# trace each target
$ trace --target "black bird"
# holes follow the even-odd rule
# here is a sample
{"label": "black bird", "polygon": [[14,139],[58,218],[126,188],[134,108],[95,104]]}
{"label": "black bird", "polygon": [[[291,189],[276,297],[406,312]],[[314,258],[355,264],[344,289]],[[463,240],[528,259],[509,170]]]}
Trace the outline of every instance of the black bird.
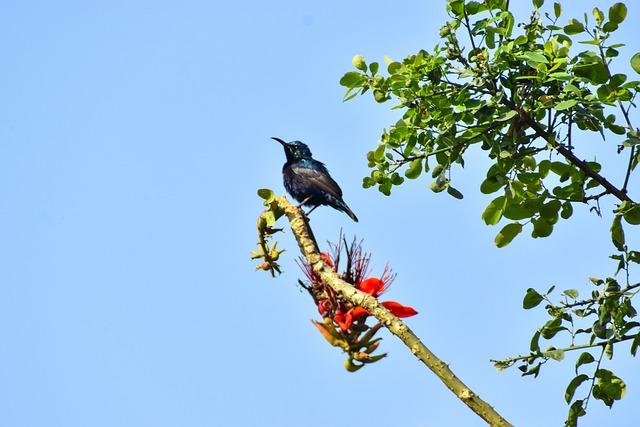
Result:
{"label": "black bird", "polygon": [[273,139],[283,145],[287,160],[283,167],[283,180],[285,188],[290,195],[302,205],[313,207],[307,214],[314,210],[318,205],[327,205],[347,214],[357,223],[358,219],[342,199],[342,191],[337,183],[333,180],[324,164],[312,158],[312,154],[307,145],[299,141],[286,142],[273,136]]}

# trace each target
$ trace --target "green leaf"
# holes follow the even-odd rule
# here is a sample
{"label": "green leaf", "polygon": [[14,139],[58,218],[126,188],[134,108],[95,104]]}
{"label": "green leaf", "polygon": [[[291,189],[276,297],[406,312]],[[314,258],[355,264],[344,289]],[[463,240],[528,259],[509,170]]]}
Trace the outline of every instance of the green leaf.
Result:
{"label": "green leaf", "polygon": [[570,202],[568,201],[567,201],[562,204],[562,210],[560,214],[560,215],[563,219],[567,219],[571,217],[573,212],[573,208]]}
{"label": "green leaf", "polygon": [[470,2],[465,2],[465,11],[468,16],[471,16],[476,14],[480,11],[481,7],[481,4],[475,1],[468,1]]}
{"label": "green leaf", "polygon": [[358,72],[353,71],[351,72],[347,72],[340,80],[340,85],[350,88],[354,88],[362,86],[362,85],[367,79],[365,76]]}
{"label": "green leaf", "polygon": [[600,25],[604,22],[604,13],[596,7],[596,8],[593,9],[592,13],[595,19],[597,24]]}
{"label": "green leaf", "polygon": [[530,351],[533,352],[538,352],[539,350],[539,345],[540,331],[536,331],[533,336],[530,342]]}
{"label": "green leaf", "polygon": [[578,298],[579,294],[578,290],[574,289],[566,289],[562,294],[570,298],[575,300]]}
{"label": "green leaf", "polygon": [[640,345],[640,333],[638,333],[632,342],[630,352],[635,358],[637,350]]}
{"label": "green leaf", "polygon": [[563,28],[564,32],[568,35],[572,35],[579,34],[585,31],[585,29],[584,25],[580,22],[574,19],[570,19],[569,21],[569,25],[568,25]]}
{"label": "green leaf", "polygon": [[552,233],[553,229],[553,225],[549,222],[543,218],[535,218],[531,220],[534,227],[532,233],[532,237],[536,238],[541,237],[548,237]]}
{"label": "green leaf", "polygon": [[609,78],[609,72],[605,64],[598,60],[590,58],[586,61],[582,61],[574,66],[572,70],[576,76],[585,78],[598,85],[606,83]]}
{"label": "green leaf", "polygon": [[561,16],[562,10],[561,4],[557,2],[555,2],[554,5],[554,14],[556,19],[557,19]]}
{"label": "green leaf", "polygon": [[557,361],[561,361],[565,358],[564,351],[561,349],[554,349],[543,352],[543,356],[546,357],[550,358]]}
{"label": "green leaf", "polygon": [[409,179],[415,179],[419,177],[422,172],[423,168],[423,160],[422,158],[418,158],[409,162],[409,166],[407,170],[405,172],[405,176]]}
{"label": "green leaf", "polygon": [[[598,385],[601,393],[600,400],[602,400],[609,406],[613,405],[613,400],[621,400],[626,394],[626,384],[611,371],[604,369],[598,369],[595,374],[595,377],[598,378]],[[607,398],[612,400],[610,405]],[[594,397],[596,397],[594,392]]]}
{"label": "green leaf", "polygon": [[630,64],[633,69],[636,73],[640,74],[640,52],[639,52],[635,54],[631,57]]}
{"label": "green leaf", "polygon": [[522,45],[527,44],[529,40],[527,36],[521,35],[522,36],[518,36],[514,41],[514,44],[518,45]]}
{"label": "green leaf", "polygon": [[373,93],[375,101],[379,103],[383,103],[384,102],[388,99],[385,91],[379,90],[374,90]]}
{"label": "green leaf", "polygon": [[544,4],[544,0],[533,0],[533,4],[536,9],[540,9],[543,5]]}
{"label": "green leaf", "polygon": [[506,196],[499,196],[492,201],[487,207],[483,213],[482,218],[487,225],[494,225],[498,223],[501,218],[505,203]]}
{"label": "green leaf", "polygon": [[267,202],[271,202],[275,197],[274,193],[271,189],[262,188],[257,191],[257,194],[263,199]]}
{"label": "green leaf", "polygon": [[530,309],[535,307],[539,305],[543,301],[543,297],[533,288],[529,288],[523,300],[523,309]]}
{"label": "green leaf", "polygon": [[560,317],[547,321],[540,331],[542,337],[547,340],[552,338],[559,332],[568,329],[565,327],[561,326],[562,320]]}
{"label": "green leaf", "polygon": [[627,6],[623,3],[620,2],[613,5],[609,10],[609,20],[617,24],[619,24],[623,22],[627,15]]}
{"label": "green leaf", "polygon": [[511,110],[503,114],[501,114],[495,118],[495,121],[501,122],[502,121],[506,121],[513,118],[514,117],[518,114],[515,110]]}
{"label": "green leaf", "polygon": [[610,48],[607,48],[605,52],[605,56],[608,58],[611,58],[619,56],[619,54],[618,50]]}
{"label": "green leaf", "polygon": [[502,361],[499,361],[494,364],[494,368],[498,371],[501,372],[505,370],[511,366],[507,363]]}
{"label": "green leaf", "polygon": [[583,352],[581,354],[576,362],[576,367],[575,365],[576,373],[577,373],[580,366],[591,363],[595,361],[594,357],[588,352]]}
{"label": "green leaf", "polygon": [[616,248],[620,251],[624,250],[625,241],[625,237],[621,222],[622,217],[620,215],[616,215],[614,218],[610,231],[611,231],[612,242]]}
{"label": "green leaf", "polygon": [[495,238],[494,242],[498,248],[502,248],[508,245],[522,230],[523,226],[517,222],[516,222],[505,225]]}
{"label": "green leaf", "polygon": [[539,373],[541,365],[541,363],[538,363],[537,365],[527,370],[525,366],[523,366],[519,367],[520,370],[525,371],[522,375],[522,376],[526,376],[533,375],[535,379]]}
{"label": "green leaf", "polygon": [[490,194],[495,192],[499,190],[504,184],[504,180],[499,179],[496,175],[489,177],[482,182],[480,187],[480,191],[484,194]]}
{"label": "green leaf", "polygon": [[535,52],[528,51],[519,56],[518,58],[528,60],[526,61],[530,63],[530,65],[537,63],[549,64],[549,60],[543,55],[539,53]]}
{"label": "green leaf", "polygon": [[566,402],[570,403],[574,396],[576,388],[581,385],[585,381],[590,378],[585,374],[580,374],[571,380],[571,381],[567,387],[564,397]]}
{"label": "green leaf", "polygon": [[[607,278],[604,288],[604,292],[607,293],[615,292],[619,292],[621,288],[617,281],[615,279],[611,278]],[[620,259],[622,262],[622,257],[620,254]],[[612,255],[611,259],[612,258],[616,259]]]}
{"label": "green leaf", "polygon": [[551,163],[551,167],[550,168],[556,175],[561,176],[568,172],[569,169],[569,165],[563,162],[556,161]]}
{"label": "green leaf", "polygon": [[536,198],[534,199],[527,199],[520,203],[510,203],[506,204],[503,214],[506,218],[517,221],[533,217],[539,210],[542,204],[541,199]]}
{"label": "green leaf", "polygon": [[606,324],[600,321],[601,320],[597,320],[593,323],[592,327],[592,331],[595,336],[601,339],[607,339],[607,333]]}
{"label": "green leaf", "polygon": [[462,193],[453,187],[452,186],[448,186],[447,189],[448,194],[449,194],[455,198],[460,200],[464,197]]}
{"label": "green leaf", "polygon": [[391,75],[398,73],[402,68],[402,64],[398,62],[390,62],[388,65],[387,70],[388,68],[388,73]]}
{"label": "green leaf", "polygon": [[429,187],[433,192],[438,193],[444,191],[446,188],[447,187],[446,182],[442,182],[435,180],[437,181],[433,181],[429,186]]}
{"label": "green leaf", "polygon": [[555,107],[556,110],[560,111],[568,109],[578,104],[578,100],[572,99],[564,101],[563,101],[557,104]]}
{"label": "green leaf", "polygon": [[392,184],[391,180],[389,179],[383,179],[380,183],[378,188],[380,192],[387,196],[389,196],[391,192]]}
{"label": "green leaf", "polygon": [[432,170],[432,178],[436,178],[437,176],[441,175],[444,170],[444,166],[440,164],[438,164],[434,166]]}
{"label": "green leaf", "polygon": [[633,262],[637,264],[640,264],[640,252],[636,251],[629,251],[628,256],[628,258],[629,262]]}
{"label": "green leaf", "polygon": [[552,163],[548,160],[542,160],[542,161],[538,163],[538,170],[541,178],[545,178],[548,174],[549,170],[551,169]]}
{"label": "green leaf", "polygon": [[586,162],[587,166],[592,170],[597,173],[599,173],[601,169],[601,165],[597,162],[593,162],[590,161]]}
{"label": "green leaf", "polygon": [[[271,210],[267,210],[267,211],[263,213],[262,217],[266,223],[267,227],[271,228],[275,225],[276,221],[275,215],[273,211]],[[265,205],[269,204],[265,201]]]}
{"label": "green leaf", "polygon": [[623,135],[626,133],[626,129],[622,126],[612,124],[606,127],[613,132],[615,134],[619,135]]}
{"label": "green leaf", "polygon": [[613,356],[613,346],[611,342],[607,342],[607,343],[605,346],[605,353],[608,359],[611,360]]}
{"label": "green leaf", "polygon": [[554,199],[543,205],[539,210],[541,217],[546,219],[550,221],[555,218],[556,220],[559,211],[561,207],[561,203],[558,199]]}
{"label": "green leaf", "polygon": [[624,210],[623,214],[623,218],[624,218],[626,222],[632,225],[636,225],[640,224],[640,205],[638,204],[632,204],[632,206],[628,209]]}
{"label": "green leaf", "polygon": [[577,427],[578,418],[583,416],[587,413],[584,409],[584,401],[581,399],[575,401],[570,407],[567,419],[564,426],[571,427]]}

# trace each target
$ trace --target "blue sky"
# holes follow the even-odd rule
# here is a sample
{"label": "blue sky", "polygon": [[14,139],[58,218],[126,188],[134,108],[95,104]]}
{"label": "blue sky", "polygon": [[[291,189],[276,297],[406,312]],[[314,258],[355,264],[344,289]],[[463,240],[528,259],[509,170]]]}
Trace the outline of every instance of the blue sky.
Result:
{"label": "blue sky", "polygon": [[[63,1],[24,1],[0,5],[0,44],[5,65],[0,70],[0,329],[0,426],[318,426],[365,423],[369,426],[479,426],[484,425],[394,338],[385,333],[386,360],[351,375],[342,368],[344,354],[327,345],[308,320],[319,316],[307,295],[297,288],[296,245],[290,232],[280,236],[285,274],[275,280],[255,270],[249,254],[256,244],[255,223],[263,207],[255,191],[263,186],[284,194],[280,176],[285,153],[270,136],[306,141],[316,157],[327,164],[361,223],[326,207],[314,211],[312,225],[319,241],[335,240],[340,232],[363,239],[380,273],[386,262],[399,274],[388,297],[414,307],[421,313],[406,322],[468,385],[516,426],[561,425],[568,409],[563,400],[564,389],[572,376],[573,354],[562,363],[547,363],[539,379],[521,378],[515,369],[498,374],[487,360],[525,352],[535,328],[546,320],[543,310],[526,312],[519,307],[527,287],[590,290],[588,276],[606,277],[614,272],[608,233],[611,215],[598,218],[583,208],[546,239],[533,240],[524,234],[502,251],[492,245],[497,228],[485,227],[479,216],[490,199],[477,191],[487,165],[478,151],[468,157],[465,169],[454,173],[455,186],[466,195],[463,201],[429,191],[426,177],[396,189],[390,198],[360,186],[368,172],[365,155],[398,114],[365,98],[342,104],[343,88],[337,83],[356,53],[381,62],[384,54],[398,60],[423,48],[430,51],[445,20],[444,2],[363,2]],[[628,396],[609,410],[593,402],[583,426],[620,423],[637,414],[640,378],[623,345],[609,366],[627,382]],[[640,7],[628,1],[629,15],[618,34],[620,41],[634,44],[640,17]],[[602,2],[585,1],[565,12],[563,23]],[[589,136],[583,143],[611,149],[616,142]],[[519,22],[529,17],[529,2],[518,2]],[[635,50],[627,47],[620,51],[624,67]],[[637,230],[628,229],[628,238],[637,237]]]}

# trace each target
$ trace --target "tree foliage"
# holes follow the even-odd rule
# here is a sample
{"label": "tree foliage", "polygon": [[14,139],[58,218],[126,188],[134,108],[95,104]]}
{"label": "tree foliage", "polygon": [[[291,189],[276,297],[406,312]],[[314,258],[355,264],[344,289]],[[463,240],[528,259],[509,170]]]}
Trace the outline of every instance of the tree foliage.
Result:
{"label": "tree foliage", "polygon": [[[386,74],[378,62],[368,63],[360,54],[353,58],[354,71],[347,72],[339,82],[346,87],[345,101],[369,92],[377,103],[393,102],[403,117],[383,131],[378,146],[366,155],[372,173],[363,180],[364,188],[377,187],[384,195],[390,195],[393,187],[427,174],[432,181],[429,188],[436,193],[445,192],[456,198],[464,197],[453,185],[456,168],[463,166],[470,150],[482,151],[492,162],[478,188],[482,194],[496,194],[481,214],[486,225],[503,224],[494,241],[498,247],[506,246],[526,229],[534,239],[549,236],[562,220],[571,219],[575,206],[585,206],[600,215],[602,199],[607,198],[615,203],[613,224],[609,230],[614,251],[610,257],[618,262],[614,278],[591,278],[594,288],[590,295],[582,296],[574,288],[561,292],[559,303],[552,300],[553,287],[546,292],[527,290],[522,307],[530,310],[544,302],[550,319],[534,333],[528,355],[494,362],[499,371],[517,364],[523,375],[537,376],[547,360],[563,360],[566,352],[580,350],[575,367],[576,375],[567,386],[565,398],[570,407],[566,425],[573,426],[585,412],[591,397],[609,406],[626,395],[624,381],[600,365],[604,358],[611,359],[621,342],[630,342],[629,351],[634,357],[640,344],[640,323],[632,320],[637,313],[631,302],[640,286],[633,278],[632,265],[640,263],[640,253],[627,245],[624,227],[640,224],[639,195],[629,192],[629,184],[640,160],[640,133],[631,116],[640,83],[615,69],[623,44],[612,41],[616,31],[624,22],[628,11],[624,3],[615,3],[605,12],[595,7],[590,17],[564,20],[559,2],[544,12],[542,0],[532,0],[534,10],[526,22],[520,23],[510,10],[507,0],[464,1],[448,0],[447,10],[451,19],[440,30],[441,42],[430,52],[423,50],[398,62],[385,57]],[[622,177],[604,175],[591,147],[583,143],[586,132],[618,143],[608,145],[619,158],[618,170],[623,171]],[[640,52],[630,58],[631,69],[640,74]],[[542,348],[542,340],[562,339],[563,346]]]}

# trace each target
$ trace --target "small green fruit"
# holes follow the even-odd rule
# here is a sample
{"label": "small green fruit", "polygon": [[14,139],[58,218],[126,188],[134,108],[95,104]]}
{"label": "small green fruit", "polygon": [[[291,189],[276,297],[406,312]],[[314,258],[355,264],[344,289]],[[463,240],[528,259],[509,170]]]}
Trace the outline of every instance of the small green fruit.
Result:
{"label": "small green fruit", "polygon": [[355,68],[364,72],[368,71],[367,70],[367,67],[365,59],[362,55],[355,55],[352,60],[352,63]]}

